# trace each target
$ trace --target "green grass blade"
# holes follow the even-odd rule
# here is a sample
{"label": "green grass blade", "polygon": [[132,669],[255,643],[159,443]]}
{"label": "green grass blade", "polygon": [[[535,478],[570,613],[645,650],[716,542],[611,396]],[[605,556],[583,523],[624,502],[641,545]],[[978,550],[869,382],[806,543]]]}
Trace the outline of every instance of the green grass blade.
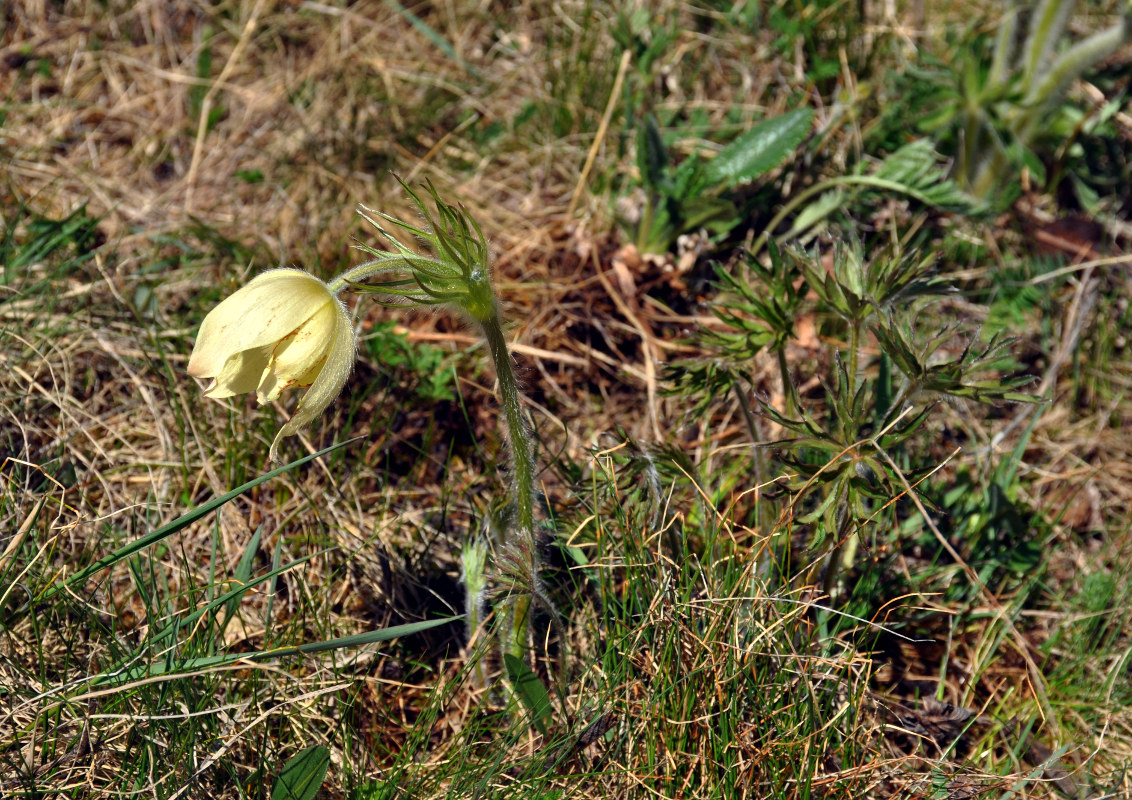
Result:
{"label": "green grass blade", "polygon": [[470,65],[455,51],[450,42],[419,17],[396,0],[386,0],[387,5],[391,7],[447,56],[451,59],[470,75],[477,78],[481,77],[479,72]]}
{"label": "green grass blade", "polygon": [[326,777],[330,761],[329,749],[321,745],[314,745],[304,749],[291,758],[283,768],[272,791],[271,800],[313,800]]}
{"label": "green grass blade", "polygon": [[56,584],[40,598],[47,601],[65,588],[80,585],[98,571],[116,564],[179,531],[247,491],[298,466],[357,441],[358,437],[334,445],[273,470],[205,503],[173,521],[101,558],[80,570],[60,584]]}
{"label": "green grass blade", "polygon": [[530,713],[532,724],[544,736],[548,735],[552,711],[551,701],[546,688],[539,677],[520,659],[509,653],[504,655],[505,666],[510,680],[520,700]]}
{"label": "green grass blade", "polygon": [[226,617],[219,629],[222,634],[238,607],[241,597],[249,590],[267,581],[273,581],[280,575],[288,571],[330,551],[329,549],[324,549],[293,561],[280,567],[276,567],[266,574],[253,578],[239,580],[234,588],[216,597],[203,607],[182,618],[178,618],[162,629],[158,631],[145,643],[145,647],[150,647],[176,632],[178,628],[191,630],[200,618],[227,604],[229,609],[226,613]]}
{"label": "green grass blade", "polygon": [[161,675],[195,672],[245,662],[260,662],[288,656],[318,653],[333,650],[349,648],[386,641],[417,633],[462,619],[462,615],[404,624],[380,630],[317,642],[244,653],[235,653],[186,659],[169,664],[157,663],[138,668],[99,675],[91,682],[91,686],[109,683],[128,682]]}
{"label": "green grass blade", "polygon": [[[258,551],[263,529],[261,525],[255,531],[247,544],[235,571],[233,579],[237,586],[237,593],[241,587],[251,586],[252,573],[255,557]],[[222,635],[228,625],[236,614],[240,605],[239,594],[229,600],[222,620],[219,627],[219,631]],[[211,582],[211,586],[216,586],[215,582]]]}

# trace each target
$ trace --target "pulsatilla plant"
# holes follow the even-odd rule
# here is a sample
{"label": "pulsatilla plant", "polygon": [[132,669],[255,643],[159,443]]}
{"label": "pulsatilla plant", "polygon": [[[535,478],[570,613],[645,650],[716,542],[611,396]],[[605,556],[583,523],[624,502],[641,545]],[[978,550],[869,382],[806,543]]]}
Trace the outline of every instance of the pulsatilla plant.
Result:
{"label": "pulsatilla plant", "polygon": [[[502,535],[497,581],[506,587],[507,628],[503,636],[506,654],[521,662],[526,656],[531,601],[549,604],[539,587],[538,551],[534,538],[534,442],[522,412],[520,396],[491,280],[489,250],[481,229],[463,209],[443,202],[431,184],[426,187],[434,209],[405,183],[401,184],[425,218],[421,227],[366,208],[359,212],[394,246],[392,253],[361,245],[374,258],[325,283],[299,270],[275,270],[262,274],[221,303],[203,321],[189,365],[190,375],[214,378],[205,395],[219,399],[256,390],[261,403],[276,399],[286,387],[310,387],[291,420],[283,426],[271,449],[276,459],[280,438],[293,433],[323,412],[344,386],[355,357],[355,333],[338,295],[346,289],[371,295],[385,305],[444,307],[457,311],[477,326],[488,346],[497,377],[499,397],[508,438],[514,508]],[[478,624],[484,599],[486,544],[476,539],[464,550],[464,578],[468,588],[470,625]],[[427,252],[420,253],[401,242],[382,223],[415,237]]]}
{"label": "pulsatilla plant", "polygon": [[[907,493],[922,474],[906,448],[940,401],[1023,402],[1036,399],[1018,390],[1029,378],[999,376],[1008,359],[1007,342],[995,340],[979,348],[969,339],[957,354],[948,348],[958,337],[949,327],[923,338],[913,321],[932,299],[950,290],[937,275],[934,257],[923,258],[883,251],[866,259],[858,242],[834,246],[830,268],[824,268],[821,253],[779,249],[771,243],[768,266],[750,260],[734,274],[721,272],[720,289],[733,298],[717,303],[728,310],[715,312],[727,329],[704,333],[703,342],[715,356],[672,366],[668,374],[675,391],[706,404],[705,394],[731,390],[745,413],[753,443],[777,453],[778,467],[793,476],[781,483],[791,496],[778,522],[808,526],[811,552],[826,554],[802,574],[806,580],[815,579],[824,571],[825,588],[833,592],[840,569],[853,564],[861,539],[891,528],[897,498]],[[815,315],[826,340],[845,343],[832,346],[823,403],[809,405],[800,397],[785,354],[798,317],[802,313]],[[751,401],[755,357],[765,350],[774,353],[782,381],[783,407],[777,408],[764,400]],[[755,419],[760,415],[784,430],[788,437],[772,443],[758,441]],[[761,484],[768,469],[762,447],[755,448],[755,477]]]}
{"label": "pulsatilla plant", "polygon": [[1132,39],[1132,7],[1125,3],[1118,23],[1071,45],[1063,46],[1068,22],[1075,5],[1074,0],[1041,0],[1033,9],[1024,32],[1024,4],[1016,0],[1005,0],[989,64],[981,55],[978,41],[965,42],[949,71],[930,76],[921,84],[928,90],[921,100],[934,109],[920,124],[926,130],[936,132],[954,131],[957,136],[956,175],[961,185],[980,199],[990,199],[1002,185],[1004,173],[1024,160],[1040,169],[1040,162],[1026,155],[1049,128],[1063,93],[1072,82]]}
{"label": "pulsatilla plant", "polygon": [[[793,262],[785,257],[772,240],[770,244],[770,265],[764,266],[751,258],[747,263],[748,275],[734,276],[720,265],[715,266],[719,288],[730,296],[727,304],[714,304],[711,311],[724,325],[724,329],[705,329],[701,334],[701,342],[715,355],[711,358],[668,365],[670,383],[693,389],[695,403],[691,409],[692,416],[699,416],[715,397],[736,392],[741,399],[750,388],[745,379],[751,359],[760,352],[768,350],[776,355],[788,406],[792,408],[793,386],[788,379],[788,369],[785,359],[785,345],[795,336],[794,323],[804,298],[805,286],[795,281]],[[749,411],[748,405],[743,403],[743,411]]]}

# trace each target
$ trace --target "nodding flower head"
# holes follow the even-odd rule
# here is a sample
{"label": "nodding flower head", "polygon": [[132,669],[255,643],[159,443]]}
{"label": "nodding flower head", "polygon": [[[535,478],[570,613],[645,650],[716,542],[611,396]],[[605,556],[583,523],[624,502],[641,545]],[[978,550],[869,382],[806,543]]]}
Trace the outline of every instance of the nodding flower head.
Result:
{"label": "nodding flower head", "polygon": [[320,415],[343,388],[355,359],[355,334],[346,310],[331,287],[312,275],[297,269],[278,269],[262,273],[211,310],[202,322],[188,366],[190,376],[213,379],[203,394],[216,400],[255,391],[260,405],[276,400],[287,387],[309,387],[292,418],[281,428],[272,445],[270,455],[276,461],[280,439],[293,434]]}

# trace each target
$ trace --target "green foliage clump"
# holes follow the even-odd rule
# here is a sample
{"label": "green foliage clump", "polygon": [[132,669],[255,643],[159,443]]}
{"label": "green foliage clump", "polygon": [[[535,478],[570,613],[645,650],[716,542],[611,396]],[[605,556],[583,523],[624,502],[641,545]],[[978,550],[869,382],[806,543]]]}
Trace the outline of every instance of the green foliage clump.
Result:
{"label": "green foliage clump", "polygon": [[[929,59],[909,70],[898,89],[904,100],[888,122],[897,129],[905,128],[909,118],[918,119],[918,127],[955,151],[955,174],[962,187],[980,199],[1003,205],[1016,198],[1017,182],[1006,178],[1024,164],[1041,184],[1046,180],[1045,160],[1056,151],[1064,152],[1070,142],[1097,122],[1088,123],[1063,97],[1068,86],[1132,38],[1132,10],[1124,8],[1117,23],[1076,43],[1064,44],[1075,0],[1044,0],[1031,10],[1025,30],[1026,14],[1021,1],[1005,2],[992,45],[984,37],[972,36],[958,44],[952,57],[945,63]],[[1115,113],[1115,107],[1101,109],[1101,124]]]}
{"label": "green foliage clump", "polygon": [[[781,250],[771,242],[768,265],[748,257],[734,275],[721,271],[720,287],[725,293],[715,314],[725,329],[705,333],[700,340],[715,356],[673,365],[668,372],[673,392],[688,399],[692,408],[702,410],[723,391],[730,391],[743,409],[755,450],[753,469],[760,483],[779,470],[792,476],[779,482],[790,496],[778,520],[807,527],[810,552],[828,556],[824,566],[815,561],[805,572],[810,579],[823,573],[826,590],[834,591],[839,570],[853,566],[861,541],[883,545],[895,523],[896,499],[908,495],[932,465],[915,463],[907,446],[923,429],[934,408],[941,402],[1032,402],[1037,399],[1021,391],[1029,376],[1002,374],[1012,366],[1007,341],[994,337],[983,346],[946,324],[925,333],[924,311],[951,289],[938,275],[934,256],[884,249],[866,256],[861,242],[854,240],[826,251]],[[819,321],[822,338],[833,343],[820,406],[802,399],[785,349],[795,336],[795,320],[805,312]],[[761,398],[752,402],[754,361],[764,351],[774,355],[779,369],[783,406],[777,408]],[[760,414],[788,435],[774,444],[760,441],[755,417]],[[779,455],[772,466],[762,451],[769,443]]]}

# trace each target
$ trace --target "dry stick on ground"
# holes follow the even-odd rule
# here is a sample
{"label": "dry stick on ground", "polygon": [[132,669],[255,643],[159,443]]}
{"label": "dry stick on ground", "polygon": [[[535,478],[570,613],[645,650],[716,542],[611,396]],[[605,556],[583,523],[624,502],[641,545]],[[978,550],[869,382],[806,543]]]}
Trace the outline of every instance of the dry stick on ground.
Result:
{"label": "dry stick on ground", "polygon": [[626,50],[622,55],[611,92],[597,131],[571,198],[567,212],[567,220],[572,218],[589,175],[606,134],[613,112],[621,97],[621,89],[630,59],[630,51]]}
{"label": "dry stick on ground", "polygon": [[657,380],[656,379],[656,363],[659,359],[659,349],[657,337],[652,333],[651,328],[645,325],[605,275],[595,249],[592,255],[595,272],[610,298],[642,339],[644,373],[648,403],[648,415],[651,428],[658,442],[664,441],[659,422]]}
{"label": "dry stick on ground", "polygon": [[198,124],[192,157],[186,183],[186,190],[184,208],[186,214],[192,213],[194,190],[203,153],[204,144],[208,131],[208,123],[214,98],[238,62],[249,42],[257,24],[264,0],[257,1],[234,48],[215,82],[209,88],[200,106]]}
{"label": "dry stick on ground", "polygon": [[[569,365],[581,367],[587,366],[589,362],[580,357],[548,350],[512,341],[508,345],[513,352],[538,359],[555,361]],[[477,337],[465,334],[441,332],[439,333],[410,331],[407,335],[408,341],[413,342],[421,341],[432,342],[440,341],[464,344],[474,344],[482,341]]]}

